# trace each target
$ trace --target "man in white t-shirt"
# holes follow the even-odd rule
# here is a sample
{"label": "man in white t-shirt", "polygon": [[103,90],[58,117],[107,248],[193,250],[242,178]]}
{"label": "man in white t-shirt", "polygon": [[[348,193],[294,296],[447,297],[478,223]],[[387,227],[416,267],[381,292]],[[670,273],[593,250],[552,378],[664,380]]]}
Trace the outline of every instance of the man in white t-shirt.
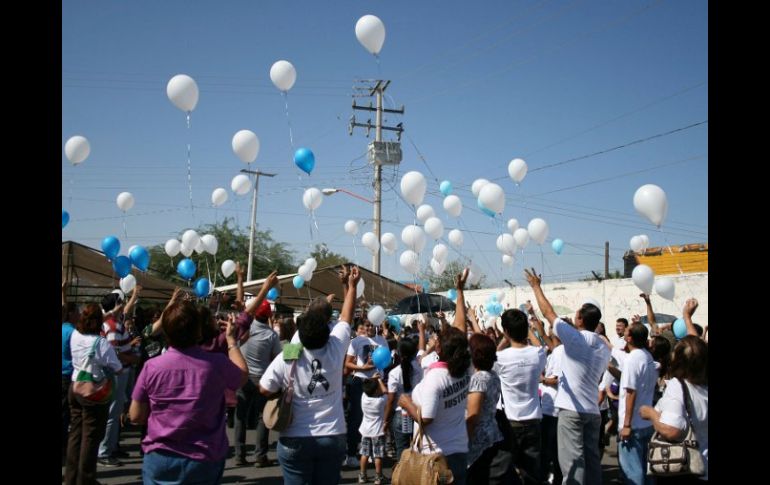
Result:
{"label": "man in white t-shirt", "polygon": [[543,293],[540,277],[533,268],[530,272],[525,269],[525,275],[535,294],[540,311],[552,325],[553,330],[565,348],[561,376],[555,404],[558,409],[558,456],[561,470],[567,483],[600,484],[602,477],[598,443],[601,420],[598,402],[597,387],[610,359],[610,350],[600,336],[594,332],[601,319],[601,310],[591,303],[584,303],[574,316],[574,327],[558,317],[552,306]]}
{"label": "man in white t-shirt", "polygon": [[658,373],[653,358],[646,349],[648,334],[647,328],[643,324],[635,323],[626,329],[626,344],[629,352],[624,361],[620,382],[619,419],[618,429],[620,442],[618,452],[619,463],[629,483],[638,485],[652,483],[652,479],[646,475],[648,445],[653,433],[652,423],[642,418],[638,411],[641,406],[651,406]]}
{"label": "man in white t-shirt", "polygon": [[614,349],[618,348],[617,349],[621,350],[625,349],[626,344],[625,335],[626,330],[629,325],[628,319],[620,317],[616,320],[616,324],[615,328],[616,332],[616,336],[610,338],[610,341]]}

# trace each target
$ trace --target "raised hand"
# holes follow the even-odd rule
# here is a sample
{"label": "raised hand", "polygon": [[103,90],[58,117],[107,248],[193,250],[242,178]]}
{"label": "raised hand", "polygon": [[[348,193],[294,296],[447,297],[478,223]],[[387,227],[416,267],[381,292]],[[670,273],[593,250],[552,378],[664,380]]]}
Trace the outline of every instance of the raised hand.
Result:
{"label": "raised hand", "polygon": [[268,275],[263,283],[262,287],[265,292],[269,291],[273,287],[277,285],[279,280],[278,281],[277,275],[278,273],[276,269]]}
{"label": "raised hand", "polygon": [[469,272],[469,268],[465,268],[462,272],[458,274],[455,278],[456,289],[460,290],[464,290],[466,281],[467,281]]}
{"label": "raised hand", "polygon": [[530,286],[534,288],[534,287],[539,286],[542,282],[542,275],[538,275],[535,269],[532,267],[530,271],[525,268],[524,270],[525,274],[525,278],[526,278]]}
{"label": "raised hand", "polygon": [[691,299],[686,300],[685,305],[683,311],[683,315],[688,317],[692,317],[696,310],[699,305],[697,299],[693,298],[689,298]]}

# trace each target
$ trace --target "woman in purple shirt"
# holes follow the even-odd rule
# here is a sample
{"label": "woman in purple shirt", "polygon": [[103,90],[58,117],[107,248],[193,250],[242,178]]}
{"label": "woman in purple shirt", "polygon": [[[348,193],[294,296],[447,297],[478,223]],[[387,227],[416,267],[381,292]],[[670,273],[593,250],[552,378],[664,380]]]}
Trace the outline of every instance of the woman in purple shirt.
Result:
{"label": "woman in purple shirt", "polygon": [[203,351],[196,343],[200,340],[202,324],[200,314],[191,301],[176,301],[165,309],[161,318],[161,326],[169,346],[168,352],[147,362],[134,388],[129,414],[132,423],[147,424],[147,434],[141,443],[144,452],[143,473],[144,484],[162,483],[167,484],[220,484],[229,447],[225,429],[225,389],[238,390],[246,381],[249,371],[237,344],[233,317],[228,321],[226,335],[228,346],[227,355]]}

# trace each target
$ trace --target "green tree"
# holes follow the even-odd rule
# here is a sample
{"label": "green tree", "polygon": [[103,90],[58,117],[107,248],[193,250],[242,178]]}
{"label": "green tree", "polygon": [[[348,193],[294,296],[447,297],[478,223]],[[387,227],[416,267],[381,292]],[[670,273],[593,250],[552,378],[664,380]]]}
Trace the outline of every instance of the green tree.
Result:
{"label": "green tree", "polygon": [[[245,275],[247,270],[249,242],[249,231],[236,226],[233,218],[225,218],[221,223],[200,225],[196,230],[200,235],[211,234],[216,237],[218,244],[216,257],[207,253],[201,254],[193,253],[190,257],[196,263],[197,269],[195,278],[208,275],[210,270],[212,281],[216,277],[216,285],[221,285],[235,283],[237,276],[233,273],[229,278],[224,278],[220,269],[221,263],[228,259],[241,263]],[[280,274],[295,272],[294,256],[285,243],[278,242],[273,239],[270,231],[255,230],[254,253],[252,268],[252,278],[257,279],[265,276],[275,269]],[[180,282],[181,278],[176,272],[176,264],[185,257],[180,253],[172,259],[167,256],[163,244],[149,248],[152,263],[150,273],[170,281]]]}
{"label": "green tree", "polygon": [[[446,291],[455,287],[454,279],[466,266],[461,260],[453,260],[447,264],[445,271],[440,275],[436,275],[430,268],[420,275],[419,278],[430,282],[430,288],[432,292],[437,292]],[[482,288],[485,282],[486,276],[484,274],[476,285],[468,285],[466,289],[474,290]]]}
{"label": "green tree", "polygon": [[314,250],[309,254],[316,259],[318,268],[321,268],[329,266],[334,266],[350,262],[347,258],[339,254],[333,252],[329,250],[325,243],[320,244],[316,244]]}

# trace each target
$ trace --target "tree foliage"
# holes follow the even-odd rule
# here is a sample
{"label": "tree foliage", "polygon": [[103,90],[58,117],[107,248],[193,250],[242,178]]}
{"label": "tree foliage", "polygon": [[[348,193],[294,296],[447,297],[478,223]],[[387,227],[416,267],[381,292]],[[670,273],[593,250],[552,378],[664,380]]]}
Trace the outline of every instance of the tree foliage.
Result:
{"label": "tree foliage", "polygon": [[342,255],[333,252],[329,250],[325,243],[320,244],[316,244],[314,249],[311,253],[311,257],[315,258],[317,262],[317,267],[321,268],[329,266],[335,266],[340,264],[349,263],[348,259]]}
{"label": "tree foliage", "polygon": [[[446,291],[455,287],[454,279],[466,266],[461,260],[453,260],[447,264],[445,271],[441,275],[437,275],[429,268],[418,278],[430,281],[432,292],[437,292]],[[472,290],[481,289],[485,282],[486,276],[482,275],[481,279],[477,284],[473,285],[467,284],[466,289]]]}
{"label": "tree foliage", "polygon": [[[199,235],[210,234],[216,237],[218,244],[217,255],[213,256],[207,253],[201,254],[193,253],[190,257],[196,264],[197,269],[195,278],[209,275],[213,282],[216,276],[216,286],[235,283],[236,279],[235,273],[225,279],[220,270],[221,263],[228,259],[240,262],[245,274],[247,270],[249,245],[249,231],[236,226],[233,218],[225,218],[222,222],[215,224],[205,224],[196,229]],[[270,231],[261,231],[256,229],[254,240],[254,254],[252,266],[252,279],[258,279],[268,275],[274,269],[280,274],[295,272],[294,256],[285,243],[278,242],[273,239]],[[172,259],[165,253],[164,244],[149,248],[152,262],[150,272],[159,277],[178,283],[182,281],[176,271],[176,264],[185,257],[180,253]]]}

